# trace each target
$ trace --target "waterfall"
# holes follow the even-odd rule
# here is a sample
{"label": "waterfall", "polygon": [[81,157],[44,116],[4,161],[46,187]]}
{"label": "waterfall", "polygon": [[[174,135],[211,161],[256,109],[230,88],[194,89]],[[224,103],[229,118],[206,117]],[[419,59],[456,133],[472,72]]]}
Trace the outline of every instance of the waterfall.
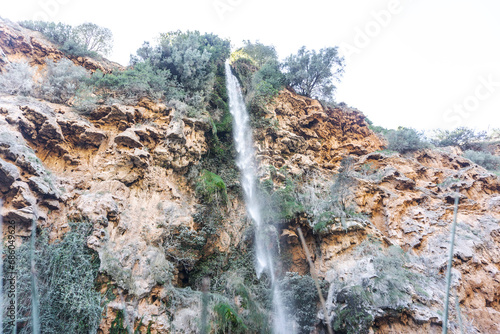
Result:
{"label": "waterfall", "polygon": [[252,134],[249,122],[249,115],[246,109],[240,86],[236,77],[232,74],[229,62],[226,62],[225,68],[226,72],[226,82],[229,99],[229,106],[230,112],[233,117],[233,133],[237,154],[237,165],[241,173],[241,184],[244,192],[247,212],[254,224],[255,228],[255,251],[256,257],[255,270],[259,279],[264,272],[269,275],[272,287],[274,315],[273,320],[273,329],[274,334],[288,334],[293,333],[290,324],[286,320],[284,309],[282,303],[279,287],[275,276],[273,258],[273,252],[269,245],[269,234],[265,227],[261,212],[262,212],[257,189],[256,174]]}

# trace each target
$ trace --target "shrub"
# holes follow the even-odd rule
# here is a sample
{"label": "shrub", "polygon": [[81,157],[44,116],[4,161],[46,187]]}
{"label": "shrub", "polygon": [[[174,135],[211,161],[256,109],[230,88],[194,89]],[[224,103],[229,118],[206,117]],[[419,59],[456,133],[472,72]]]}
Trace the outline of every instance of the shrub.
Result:
{"label": "shrub", "polygon": [[226,185],[221,177],[213,173],[206,170],[203,170],[200,175],[197,183],[195,188],[198,195],[206,204],[214,202],[219,203],[219,201],[226,204],[227,198],[227,194]]}
{"label": "shrub", "polygon": [[91,87],[83,85],[76,93],[73,104],[74,108],[79,112],[84,115],[88,115],[97,107],[98,103],[98,98]]}
{"label": "shrub", "polygon": [[303,207],[298,198],[297,187],[296,183],[289,177],[286,177],[283,187],[279,187],[275,190],[273,181],[269,179],[263,182],[260,187],[263,209],[263,215],[265,220],[270,221],[287,221],[295,218],[298,213],[303,212]]}
{"label": "shrub", "polygon": [[160,34],[160,44],[154,48],[146,42],[137,52],[138,56],[131,59],[132,64],[136,64],[140,62],[149,60],[155,68],[162,70],[168,70],[179,85],[183,87],[186,93],[192,94],[196,92],[206,97],[209,89],[213,86],[213,82],[218,65],[222,65],[229,56],[230,52],[230,44],[228,40],[224,40],[213,34],[201,34],[197,31],[191,32],[191,31],[185,32],[177,31]]}
{"label": "shrub", "polygon": [[253,111],[258,111],[264,109],[265,106],[271,102],[274,97],[278,95],[279,91],[283,88],[285,80],[284,76],[281,71],[279,63],[275,60],[271,60],[262,65],[262,67],[253,75],[252,84],[252,88],[250,105]]}
{"label": "shrub", "polygon": [[464,153],[464,157],[485,168],[492,171],[496,171],[500,169],[500,157],[492,154],[488,152],[477,151],[471,150],[466,150]]}
{"label": "shrub", "polygon": [[248,328],[244,323],[242,318],[238,314],[238,312],[233,309],[232,306],[224,302],[220,302],[214,306],[214,310],[216,315],[216,319],[217,329],[216,333],[246,333]]}
{"label": "shrub", "polygon": [[[39,293],[40,325],[44,333],[87,333],[96,331],[100,322],[102,309],[100,293],[95,290],[94,285],[99,269],[99,260],[97,254],[86,247],[86,237],[91,227],[83,222],[76,224],[71,224],[71,231],[66,233],[62,240],[50,243],[46,234],[40,235],[37,239],[35,251],[35,257],[37,277],[37,284]],[[16,250],[17,289],[18,319],[25,318],[24,325],[19,333],[32,333],[31,317],[26,317],[31,311],[31,305],[32,299],[31,286],[30,249],[29,244],[25,243]],[[4,271],[10,270],[4,266]]]}
{"label": "shrub", "polygon": [[423,133],[411,128],[400,127],[396,130],[389,130],[386,136],[389,144],[387,148],[390,150],[399,152],[404,154],[405,153],[427,148],[429,147],[429,143],[425,139]]}
{"label": "shrub", "polygon": [[481,150],[481,142],[486,139],[486,132],[482,131],[477,132],[472,129],[464,127],[459,127],[452,131],[448,130],[437,130],[434,135],[434,138],[432,139],[432,143],[437,146],[459,146],[463,150]]}
{"label": "shrub", "polygon": [[135,102],[146,96],[155,99],[161,99],[166,96],[173,98],[179,98],[184,96],[180,89],[171,79],[171,76],[168,70],[160,70],[154,67],[149,60],[144,62],[138,63],[124,71],[118,71],[108,74],[103,74],[100,70],[94,73],[89,81],[89,85],[94,88],[105,98],[113,97]]}
{"label": "shrub", "polygon": [[[386,314],[393,315],[398,314],[409,307],[414,299],[425,300],[428,296],[423,287],[429,284],[430,277],[411,270],[405,265],[409,260],[409,255],[397,246],[391,246],[383,249],[380,242],[368,239],[355,248],[352,259],[355,267],[339,269],[340,278],[332,282],[335,305],[335,315],[332,321],[334,330],[343,333],[367,333],[373,321],[373,315],[383,309]],[[372,270],[373,274],[371,278],[366,278],[366,272]]]}
{"label": "shrub", "polygon": [[278,56],[276,50],[274,46],[265,45],[257,41],[253,43],[248,40],[244,41],[245,46],[240,50],[255,63],[256,66],[260,68],[265,64],[269,62],[275,62],[278,60]]}
{"label": "shrub", "polygon": [[32,66],[31,68],[27,62],[11,62],[6,65],[4,71],[0,75],[0,91],[6,93],[13,95],[32,95],[35,83],[33,79],[34,72]]}
{"label": "shrub", "polygon": [[56,63],[52,60],[48,60],[43,79],[43,81],[39,87],[39,97],[57,103],[66,103],[70,98],[74,97],[82,82],[88,75],[87,71],[83,68],[74,64],[73,62],[68,59],[62,59]]}
{"label": "shrub", "polygon": [[296,273],[292,273],[288,272],[281,282],[281,287],[283,300],[283,304],[288,306],[288,311],[293,318],[299,325],[299,329],[298,333],[309,333],[315,329],[316,320],[316,316],[318,308],[319,298],[315,284],[315,283],[311,276],[307,275],[302,276]]}

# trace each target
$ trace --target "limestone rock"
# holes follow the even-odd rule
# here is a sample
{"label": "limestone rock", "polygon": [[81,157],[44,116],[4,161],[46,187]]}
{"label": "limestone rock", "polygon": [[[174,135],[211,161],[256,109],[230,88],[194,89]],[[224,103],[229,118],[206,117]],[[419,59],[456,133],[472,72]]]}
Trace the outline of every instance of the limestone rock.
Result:
{"label": "limestone rock", "polygon": [[4,192],[8,191],[10,187],[15,181],[19,179],[20,175],[18,170],[16,166],[8,162],[7,162],[0,158],[0,192]]}
{"label": "limestone rock", "polygon": [[142,142],[141,144],[140,139],[133,130],[129,129],[128,129],[116,136],[114,140],[116,144],[125,146],[131,148],[139,148],[143,147]]}

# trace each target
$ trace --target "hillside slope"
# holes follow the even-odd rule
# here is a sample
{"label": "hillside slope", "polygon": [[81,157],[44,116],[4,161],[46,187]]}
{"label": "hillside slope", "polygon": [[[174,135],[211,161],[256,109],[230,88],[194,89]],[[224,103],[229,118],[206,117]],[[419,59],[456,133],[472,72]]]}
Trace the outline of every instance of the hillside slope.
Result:
{"label": "hillside slope", "polygon": [[[198,332],[201,306],[200,276],[211,275],[213,291],[231,290],[238,280],[221,280],[231,263],[251,257],[251,222],[247,220],[236,168],[215,154],[213,125],[207,117],[192,118],[181,115],[173,107],[144,98],[137,105],[101,104],[86,117],[68,106],[33,98],[2,94],[0,98],[0,189],[4,203],[2,214],[4,221],[16,221],[18,242],[31,234],[31,222],[35,218],[39,232],[46,231],[52,241],[60,238],[70,229],[68,222],[88,222],[93,227],[86,243],[99,257],[98,287],[107,301],[99,332],[108,333],[119,317],[125,315],[125,325],[152,333]],[[499,178],[450,150],[424,150],[404,155],[384,151],[385,142],[369,129],[361,112],[347,107],[325,108],[317,101],[283,90],[267,108],[265,120],[253,130],[260,178],[278,192],[291,183],[295,188],[294,198],[303,206],[275,223],[283,263],[279,273],[294,272],[307,276],[309,269],[297,236],[298,226],[304,231],[317,270],[327,286],[327,308],[336,332],[416,333],[423,331],[436,334],[441,331],[446,263],[455,192],[460,194],[457,238],[454,256],[453,293],[457,294],[466,333],[500,333],[500,183]],[[24,59],[34,66],[42,65],[47,57],[56,60],[66,57],[40,36],[7,21],[0,21],[1,47],[5,55],[0,66],[7,62]],[[206,200],[199,185],[205,170],[220,174],[227,187],[227,199]],[[342,198],[349,206],[326,221],[320,215],[331,205],[330,192],[339,174],[349,180]],[[88,69],[109,72],[115,65],[86,58],[70,60]],[[232,296],[240,314],[247,313],[241,292]],[[458,313],[451,308],[451,331],[458,333]],[[324,330],[322,313],[316,311],[314,321],[318,331]],[[237,267],[242,271],[250,265],[245,262]]]}

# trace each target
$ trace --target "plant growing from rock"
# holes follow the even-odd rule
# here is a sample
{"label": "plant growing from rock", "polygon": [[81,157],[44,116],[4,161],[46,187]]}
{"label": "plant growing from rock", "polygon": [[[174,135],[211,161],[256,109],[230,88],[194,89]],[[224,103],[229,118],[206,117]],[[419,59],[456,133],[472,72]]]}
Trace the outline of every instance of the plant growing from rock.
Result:
{"label": "plant growing from rock", "polygon": [[5,67],[4,71],[0,73],[0,92],[1,92],[13,95],[32,95],[35,87],[35,82],[33,78],[34,74],[33,68],[26,62],[9,62]]}
{"label": "plant growing from rock", "polygon": [[[96,254],[86,247],[86,240],[90,226],[85,223],[71,223],[71,231],[67,232],[61,240],[49,243],[47,234],[43,233],[37,237],[34,254],[37,274],[37,283],[39,295],[40,328],[43,333],[87,333],[96,331],[100,322],[102,309],[102,298],[99,292],[95,290],[94,285],[99,269],[99,260]],[[33,333],[34,327],[31,318],[26,316],[31,314],[31,305],[34,301],[31,288],[30,248],[25,242],[16,250],[17,260],[17,308],[18,319],[23,319],[24,324],[19,333]]]}

